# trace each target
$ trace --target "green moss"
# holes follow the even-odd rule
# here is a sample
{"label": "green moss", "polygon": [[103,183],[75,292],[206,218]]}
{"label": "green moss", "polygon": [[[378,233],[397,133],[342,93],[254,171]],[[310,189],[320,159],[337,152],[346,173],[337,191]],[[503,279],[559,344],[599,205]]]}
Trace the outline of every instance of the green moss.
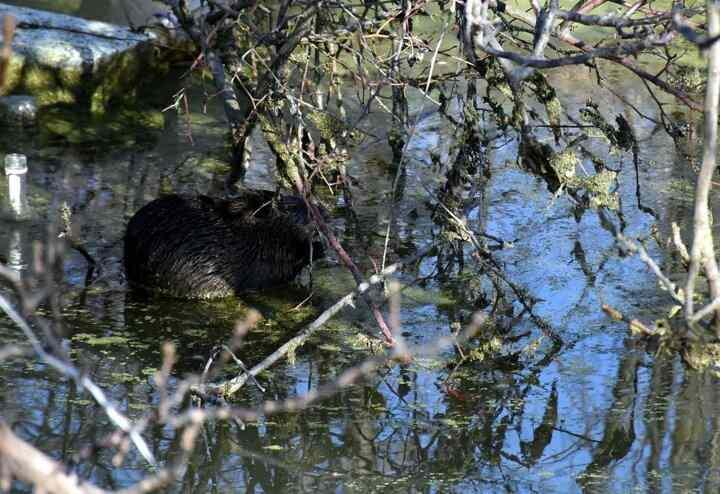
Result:
{"label": "green moss", "polygon": [[230,172],[230,166],[228,162],[216,158],[210,157],[205,157],[200,159],[196,167],[210,175],[225,175]]}
{"label": "green moss", "polygon": [[33,8],[52,11],[69,14],[76,13],[80,8],[82,4],[82,0],[30,0],[23,3]]}
{"label": "green moss", "polygon": [[717,377],[720,375],[720,344],[716,343],[702,342],[688,342],[683,350],[683,358],[688,365],[695,370],[700,372],[709,371]]}
{"label": "green moss", "polygon": [[383,342],[378,339],[369,337],[363,333],[355,333],[345,338],[346,343],[352,348],[356,350],[366,351],[375,354],[381,354],[386,350]]}
{"label": "green moss", "polygon": [[513,97],[512,89],[511,88],[507,82],[503,82],[494,86],[497,91],[498,91],[504,96],[509,99],[512,99]]}
{"label": "green moss", "polygon": [[69,118],[65,118],[61,115],[50,115],[41,120],[41,126],[51,134],[62,136],[68,136],[74,129],[74,123]]}
{"label": "green moss", "polygon": [[617,178],[617,173],[609,170],[604,170],[596,174],[583,177],[574,177],[564,182],[565,186],[575,189],[584,189],[587,193],[589,206],[593,208],[599,208],[603,207],[615,210],[619,208],[619,197],[617,192],[612,192]]}
{"label": "green moss", "polygon": [[536,71],[531,78],[529,82],[535,87],[533,93],[539,102],[544,105],[547,113],[549,122],[553,129],[554,134],[559,137],[559,126],[561,122],[562,109],[562,105],[555,90],[547,81],[544,75],[540,72]]}
{"label": "green moss", "polygon": [[163,113],[157,110],[138,110],[124,109],[118,116],[121,125],[126,128],[130,127],[151,129],[156,130],[163,130],[165,123],[165,119]]}
{"label": "green moss", "polygon": [[71,338],[76,341],[82,342],[92,346],[103,346],[126,345],[129,340],[128,337],[116,335],[108,336],[99,336],[87,333],[78,333]]}
{"label": "green moss", "polygon": [[114,372],[110,374],[112,380],[117,383],[136,383],[140,382],[139,376],[125,372]]}
{"label": "green moss", "polygon": [[683,91],[688,93],[699,94],[704,91],[707,79],[706,67],[702,66],[697,66],[682,64],[677,64],[669,75],[668,80],[672,85]]}
{"label": "green moss", "polygon": [[327,352],[337,353],[341,352],[342,349],[338,346],[333,344],[327,343],[323,344],[321,344],[316,346],[316,348]]}
{"label": "green moss", "polygon": [[328,140],[339,140],[344,139],[356,144],[360,141],[362,134],[356,131],[345,122],[331,114],[326,112],[318,112],[310,113],[310,120],[317,129],[323,139]]}
{"label": "green moss", "polygon": [[412,362],[411,366],[417,369],[424,371],[438,371],[443,370],[446,366],[446,361],[440,358],[435,357],[416,357]]}
{"label": "green moss", "polygon": [[413,285],[411,286],[401,286],[401,296],[419,305],[434,305],[440,307],[453,307],[459,302],[445,292],[433,290],[424,289],[418,286]]}
{"label": "green moss", "polygon": [[90,113],[97,116],[105,114],[113,101],[123,102],[134,101],[137,97],[138,82],[141,78],[142,69],[145,65],[152,66],[152,70],[146,70],[153,77],[157,77],[157,73],[151,61],[139,51],[129,51],[116,57],[98,72],[96,79],[100,81],[91,96]]}
{"label": "green moss", "polygon": [[22,76],[25,63],[25,59],[24,57],[13,54],[8,65],[7,64],[5,75],[5,85],[0,88],[0,95],[5,95],[13,93],[22,83]]}
{"label": "green moss", "polygon": [[560,125],[561,121],[562,109],[562,105],[559,99],[556,97],[545,103],[545,107],[547,112],[550,124],[555,127]]}
{"label": "green moss", "polygon": [[[300,165],[296,157],[296,151],[293,146],[285,141],[283,132],[278,132],[274,122],[261,114],[259,118],[260,125],[267,143],[273,152],[278,158],[277,165],[278,178],[284,188],[289,190],[293,190],[296,183],[303,183],[302,174],[300,170]],[[278,111],[282,111],[282,103],[278,103],[279,106]]]}
{"label": "green moss", "polygon": [[[159,189],[160,194],[171,194],[176,192],[173,184],[171,179],[167,176],[163,176],[160,180]],[[197,335],[195,336],[201,337],[205,330],[197,330]],[[185,334],[190,334],[190,332],[185,332]]]}
{"label": "green moss", "polygon": [[40,118],[39,124],[42,131],[54,137],[61,137],[74,144],[95,143],[132,144],[140,136],[153,134],[149,132],[144,135],[141,130],[153,131],[162,129],[164,122],[164,118],[160,111],[144,111],[125,109],[118,113],[109,114],[102,118],[90,118],[86,115],[78,115],[75,110],[56,107],[43,113]]}
{"label": "green moss", "polygon": [[601,138],[608,142],[614,150],[623,150],[627,151],[633,148],[636,143],[634,135],[630,126],[626,119],[621,115],[616,116],[617,129],[610,124],[600,112],[599,106],[589,98],[584,108],[580,109],[580,113],[584,121],[594,126],[595,128],[586,132],[592,137]]}
{"label": "green moss", "polygon": [[71,88],[75,88],[81,85],[83,81],[83,75],[84,73],[82,69],[64,68],[58,72],[58,77],[59,81],[62,86]]}
{"label": "green moss", "polygon": [[24,86],[30,94],[39,95],[57,87],[57,82],[54,73],[47,69],[41,68],[37,66],[32,66],[25,71],[23,78]]}
{"label": "green moss", "polygon": [[619,206],[619,199],[618,194],[611,191],[615,184],[618,173],[607,170],[603,170],[595,175],[584,180],[584,187],[588,192],[590,196],[590,205],[594,208],[605,207],[610,209],[617,210]]}
{"label": "green moss", "polygon": [[86,407],[92,404],[92,400],[82,399],[72,399],[67,401],[70,402],[68,403],[82,407]]}
{"label": "green moss", "polygon": [[288,347],[287,356],[288,363],[292,366],[294,366],[296,362],[296,353],[297,349],[301,346],[301,344],[296,342],[292,342]]}
{"label": "green moss", "polygon": [[599,111],[598,105],[591,100],[588,100],[584,108],[580,109],[580,113],[583,121],[595,127],[586,131],[586,132],[590,137],[603,139],[609,142],[610,140],[610,136],[614,134],[614,130],[606,121]]}
{"label": "green moss", "polygon": [[37,104],[39,108],[47,107],[62,104],[72,105],[76,103],[76,96],[70,91],[66,89],[59,88],[55,89],[42,91],[35,93]]}
{"label": "green moss", "polygon": [[[157,61],[158,55],[163,53],[150,46],[142,46],[104,61],[93,71],[92,77],[86,77],[86,69],[64,65],[63,52],[50,47],[43,51],[39,61],[28,64],[24,57],[16,55],[12,56],[7,75],[7,82],[1,93],[6,94],[21,92],[36,96],[40,107],[45,107],[60,104],[74,105],[77,110],[88,112],[95,117],[104,117],[115,108],[133,106],[141,92],[144,82],[154,80],[168,71],[169,65]],[[145,114],[140,125],[161,128],[159,116],[152,116],[153,123],[148,122]],[[45,64],[59,64],[63,69],[48,68]]]}
{"label": "green moss", "polygon": [[90,99],[90,111],[93,116],[97,117],[101,117],[105,115],[106,111],[106,107],[108,106],[109,94],[104,85],[101,85],[95,89],[92,93]]}
{"label": "green moss", "polygon": [[562,152],[554,155],[550,160],[550,165],[556,173],[561,184],[566,185],[572,185],[572,182],[576,175],[576,168],[580,161],[577,157],[574,151],[566,149]]}

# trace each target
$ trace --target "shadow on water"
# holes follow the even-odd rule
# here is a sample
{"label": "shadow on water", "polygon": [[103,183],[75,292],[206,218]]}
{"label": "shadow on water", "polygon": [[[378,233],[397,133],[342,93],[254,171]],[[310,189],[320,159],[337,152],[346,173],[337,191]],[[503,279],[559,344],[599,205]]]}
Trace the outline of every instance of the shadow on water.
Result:
{"label": "shadow on water", "polygon": [[[630,314],[651,318],[666,302],[639,260],[618,257],[612,237],[592,210],[580,215],[564,196],[554,197],[540,180],[515,166],[518,145],[512,141],[487,153],[492,171],[484,199],[468,216],[496,237],[514,240],[514,248],[497,253],[509,277],[539,300],[535,309],[567,342],[558,352],[510,299],[507,310],[513,329],[504,352],[480,354],[460,365],[456,350],[391,368],[307,410],[275,416],[250,424],[219,423],[206,426],[186,472],[176,486],[176,492],[357,492],[625,492],[716,491],[720,486],[720,406],[717,379],[686,371],[677,360],[655,355],[627,336],[625,328],[608,320],[599,309],[606,302]],[[85,266],[82,256],[70,251],[62,274],[66,306],[63,314],[73,354],[82,357],[87,370],[132,417],[159,400],[151,379],[160,362],[160,344],[167,339],[176,343],[179,355],[178,375],[201,370],[213,347],[229,339],[236,321],[253,306],[265,319],[247,337],[240,356],[250,365],[261,359],[354,285],[334,258],[323,263],[314,275],[313,298],[302,306],[307,290],[291,288],[214,303],[140,297],[127,291],[122,273],[121,242],[125,222],[138,208],[165,191],[219,193],[227,167],[221,160],[225,125],[218,107],[207,116],[195,108],[192,147],[187,141],[183,125],[166,115],[165,129],[112,148],[72,146],[27,132],[0,136],[0,153],[23,152],[29,155],[32,221],[19,224],[0,219],[0,256],[22,268],[31,263],[33,242],[45,239],[46,223],[64,200],[72,207],[79,234],[102,265],[91,288],[84,290]],[[17,432],[56,458],[75,465],[78,454],[89,454],[90,461],[81,461],[77,472],[109,488],[126,486],[142,477],[146,466],[131,452],[122,468],[113,468],[111,448],[85,452],[88,444],[102,444],[111,429],[103,414],[87,395],[31,359],[0,361],[0,408]],[[392,220],[399,234],[390,259],[402,257],[431,241],[436,230],[424,198],[428,184],[438,183],[441,172],[431,166],[430,148],[443,159],[451,154],[454,136],[439,114],[425,117],[408,147],[408,166],[394,218],[387,212],[392,180],[387,170],[367,162],[390,162],[391,151],[373,141],[356,152],[350,171],[358,180],[357,221],[337,215],[333,225],[367,272],[384,251],[384,230]],[[294,363],[282,362],[259,377],[267,392],[248,385],[239,400],[246,405],[293,396],[326,382],[367,355],[351,338],[374,324],[362,309],[346,311],[297,355]],[[417,344],[451,332],[482,301],[473,271],[438,282],[433,279],[439,260],[428,257],[404,274],[401,322],[408,339]],[[638,135],[648,137],[641,150],[640,176],[644,204],[658,213],[665,232],[670,221],[686,221],[690,204],[678,191],[689,184],[685,156],[642,120],[626,116]],[[633,167],[624,163],[628,156],[608,156],[606,146],[592,147],[625,175],[620,191],[627,234],[645,234],[655,220],[636,205]],[[250,186],[272,187],[272,157],[256,138],[255,166],[246,178]],[[169,429],[155,428],[146,437],[164,462],[179,439]],[[554,81],[570,105],[584,99],[575,79],[562,72]],[[655,106],[626,82],[619,80],[616,88],[649,114]],[[5,343],[22,341],[8,320],[0,317],[0,335]],[[608,94],[594,95],[610,114],[624,111]],[[382,128],[371,116],[367,125]]]}

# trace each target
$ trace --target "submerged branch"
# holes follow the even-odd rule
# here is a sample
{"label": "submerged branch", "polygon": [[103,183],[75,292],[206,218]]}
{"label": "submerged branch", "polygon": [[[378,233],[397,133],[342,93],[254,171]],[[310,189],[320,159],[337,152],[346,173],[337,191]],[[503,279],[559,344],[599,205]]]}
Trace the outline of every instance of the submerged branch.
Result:
{"label": "submerged branch", "polygon": [[356,290],[346,295],[326,310],[311,323],[294,337],[272,353],[261,362],[253,367],[248,373],[244,373],[226,382],[207,385],[207,389],[212,392],[219,393],[225,397],[230,397],[242,388],[251,376],[256,376],[274,364],[289,353],[294,351],[305,343],[305,341],[318,331],[335,315],[346,306],[353,306],[357,297],[367,292],[371,286],[381,283],[390,275],[394,274],[405,265],[423,257],[433,251],[433,246],[422,251],[411,258],[391,265],[379,273],[371,276],[369,280],[360,284]]}

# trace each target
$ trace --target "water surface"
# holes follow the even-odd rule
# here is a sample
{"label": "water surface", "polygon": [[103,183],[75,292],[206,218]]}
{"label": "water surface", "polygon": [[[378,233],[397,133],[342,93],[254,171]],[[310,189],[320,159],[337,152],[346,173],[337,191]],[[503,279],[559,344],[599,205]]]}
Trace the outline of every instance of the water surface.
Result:
{"label": "water surface", "polygon": [[[242,427],[232,422],[206,425],[188,468],[173,490],[179,492],[630,492],[715,492],[720,486],[720,405],[716,378],[687,371],[675,357],[658,354],[628,335],[625,325],[609,320],[600,309],[605,302],[632,316],[652,320],[671,306],[650,273],[638,259],[620,256],[611,234],[592,209],[577,217],[574,204],[564,195],[553,196],[544,182],[517,166],[517,143],[513,140],[487,153],[492,172],[484,201],[470,212],[471,228],[484,223],[487,233],[513,242],[513,248],[495,252],[509,278],[539,300],[534,309],[565,342],[557,349],[529,318],[521,316],[511,330],[518,339],[504,347],[505,356],[524,348],[519,357],[489,359],[463,365],[453,373],[459,355],[453,350],[403,366],[396,365],[305,411],[269,417]],[[151,377],[160,364],[161,342],[176,342],[180,359],[174,378],[200,370],[214,346],[226,341],[249,306],[260,310],[265,319],[249,336],[240,354],[249,365],[257,362],[354,286],[349,276],[333,257],[318,264],[311,303],[295,309],[308,295],[304,288],[289,288],[236,300],[206,303],[140,299],[128,291],[122,274],[121,241],[126,220],[145,203],[167,191],[221,194],[225,171],[225,127],[221,110],[213,105],[202,115],[200,94],[190,92],[194,107],[191,143],[185,122],[166,112],[164,131],[129,134],[123,143],[70,144],[28,130],[0,136],[0,153],[27,153],[34,220],[23,223],[0,220],[0,254],[30,264],[34,242],[45,240],[47,222],[64,200],[72,207],[78,233],[103,268],[90,290],[83,290],[86,264],[79,254],[69,251],[62,278],[65,328],[73,351],[126,413],[135,418],[159,399]],[[349,171],[357,180],[357,224],[336,204],[333,226],[367,273],[383,251],[385,230],[393,209],[398,220],[391,259],[426,247],[438,232],[425,198],[443,179],[443,171],[431,167],[431,151],[447,162],[455,152],[453,128],[418,95],[413,96],[411,114],[423,116],[407,149],[408,166],[402,199],[392,204],[393,171],[381,165],[393,161],[384,139],[386,123],[380,115],[363,123],[377,135],[353,151]],[[0,409],[15,431],[55,458],[70,463],[89,444],[101,441],[111,430],[100,408],[76,387],[30,357],[0,362]],[[686,227],[691,209],[687,193],[692,183],[687,159],[663,133],[654,133],[652,125],[628,112],[613,95],[594,87],[592,95],[610,120],[623,113],[641,141],[639,172],[643,207],[654,209],[658,220],[638,207],[631,155],[609,154],[606,143],[591,141],[587,146],[621,172],[621,210],[628,235],[646,236],[655,222],[665,235],[672,220]],[[346,310],[299,352],[294,363],[282,362],[260,378],[267,392],[247,385],[238,400],[246,405],[298,395],[330,380],[369,354],[352,343],[357,333],[375,330],[364,306]],[[401,325],[410,342],[420,344],[450,333],[453,324],[464,324],[473,306],[467,296],[468,281],[480,277],[470,267],[466,277],[412,284],[417,277],[433,274],[438,259],[430,257],[399,279],[413,286],[402,295]],[[149,473],[142,459],[132,451],[119,469],[112,466],[113,450],[101,449],[91,460],[80,463],[77,472],[107,488],[126,487]],[[551,76],[568,108],[585,103],[588,73],[563,71]],[[273,188],[273,158],[256,137],[257,151],[247,180],[250,186]],[[658,113],[641,85],[619,72],[614,89],[652,117]],[[161,461],[169,460],[176,445],[175,432],[158,426],[145,434]],[[22,342],[20,332],[5,318],[0,318],[0,333],[4,342]],[[176,83],[168,82],[168,102]]]}

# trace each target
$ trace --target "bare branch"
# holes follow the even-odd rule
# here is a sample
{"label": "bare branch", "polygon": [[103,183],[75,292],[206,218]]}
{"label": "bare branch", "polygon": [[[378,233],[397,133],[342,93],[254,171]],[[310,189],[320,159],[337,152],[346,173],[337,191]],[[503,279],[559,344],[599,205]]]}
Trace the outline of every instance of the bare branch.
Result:
{"label": "bare branch", "polygon": [[128,434],[130,438],[146,461],[152,465],[156,464],[155,458],[146,442],[127,417],[120,412],[114,403],[108,399],[104,391],[87,376],[69,363],[47,352],[29,325],[13,307],[4,295],[0,294],[0,307],[11,320],[20,328],[40,359],[64,375],[72,379],[82,388],[86,389],[103,409],[108,417],[119,429]]}
{"label": "bare branch", "polygon": [[675,284],[668,277],[664,275],[662,271],[655,261],[651,258],[642,244],[637,244],[618,232],[616,236],[618,243],[631,253],[638,254],[641,260],[648,266],[658,279],[661,284],[675,301],[681,304],[684,304],[684,297]]}
{"label": "bare branch", "polygon": [[357,296],[366,292],[372,286],[384,281],[386,277],[395,273],[407,264],[430,253],[435,247],[429,247],[410,259],[390,265],[381,272],[370,277],[368,281],[360,284],[356,290],[344,296],[315,319],[312,323],[302,330],[298,334],[276,350],[261,362],[253,367],[248,373],[244,373],[224,383],[208,385],[208,389],[227,397],[232,396],[243,387],[249,378],[249,375],[256,376],[270,367],[290,352],[295,350],[304,344],[306,340],[320,329],[336,314],[346,306],[353,306]]}
{"label": "bare branch", "polygon": [[[34,492],[44,492],[50,494],[106,494],[106,491],[82,480],[75,473],[66,473],[67,469],[63,464],[59,463],[16,436],[5,422],[0,420],[0,463],[4,474],[11,478],[3,478],[3,482],[11,481],[14,477],[35,487]],[[8,491],[11,485],[1,485],[2,491]]]}
{"label": "bare branch", "polygon": [[10,61],[12,50],[12,41],[14,37],[16,25],[16,22],[14,17],[10,15],[3,16],[3,26],[2,33],[3,43],[0,49],[0,91],[5,86],[6,80],[7,68]]}
{"label": "bare branch", "polygon": [[[720,44],[714,43],[710,49],[704,111],[704,141],[702,165],[697,180],[693,221],[693,239],[690,255],[690,264],[685,291],[685,316],[689,324],[694,320],[694,298],[696,282],[701,266],[705,273],[711,298],[714,300],[720,297],[720,275],[717,264],[710,222],[709,195],[712,185],[712,179],[716,168],[718,109],[720,101]],[[708,0],[706,3],[708,23],[708,35],[712,37],[720,34],[720,6],[716,1]],[[715,333],[720,337],[720,311],[715,311]]]}

